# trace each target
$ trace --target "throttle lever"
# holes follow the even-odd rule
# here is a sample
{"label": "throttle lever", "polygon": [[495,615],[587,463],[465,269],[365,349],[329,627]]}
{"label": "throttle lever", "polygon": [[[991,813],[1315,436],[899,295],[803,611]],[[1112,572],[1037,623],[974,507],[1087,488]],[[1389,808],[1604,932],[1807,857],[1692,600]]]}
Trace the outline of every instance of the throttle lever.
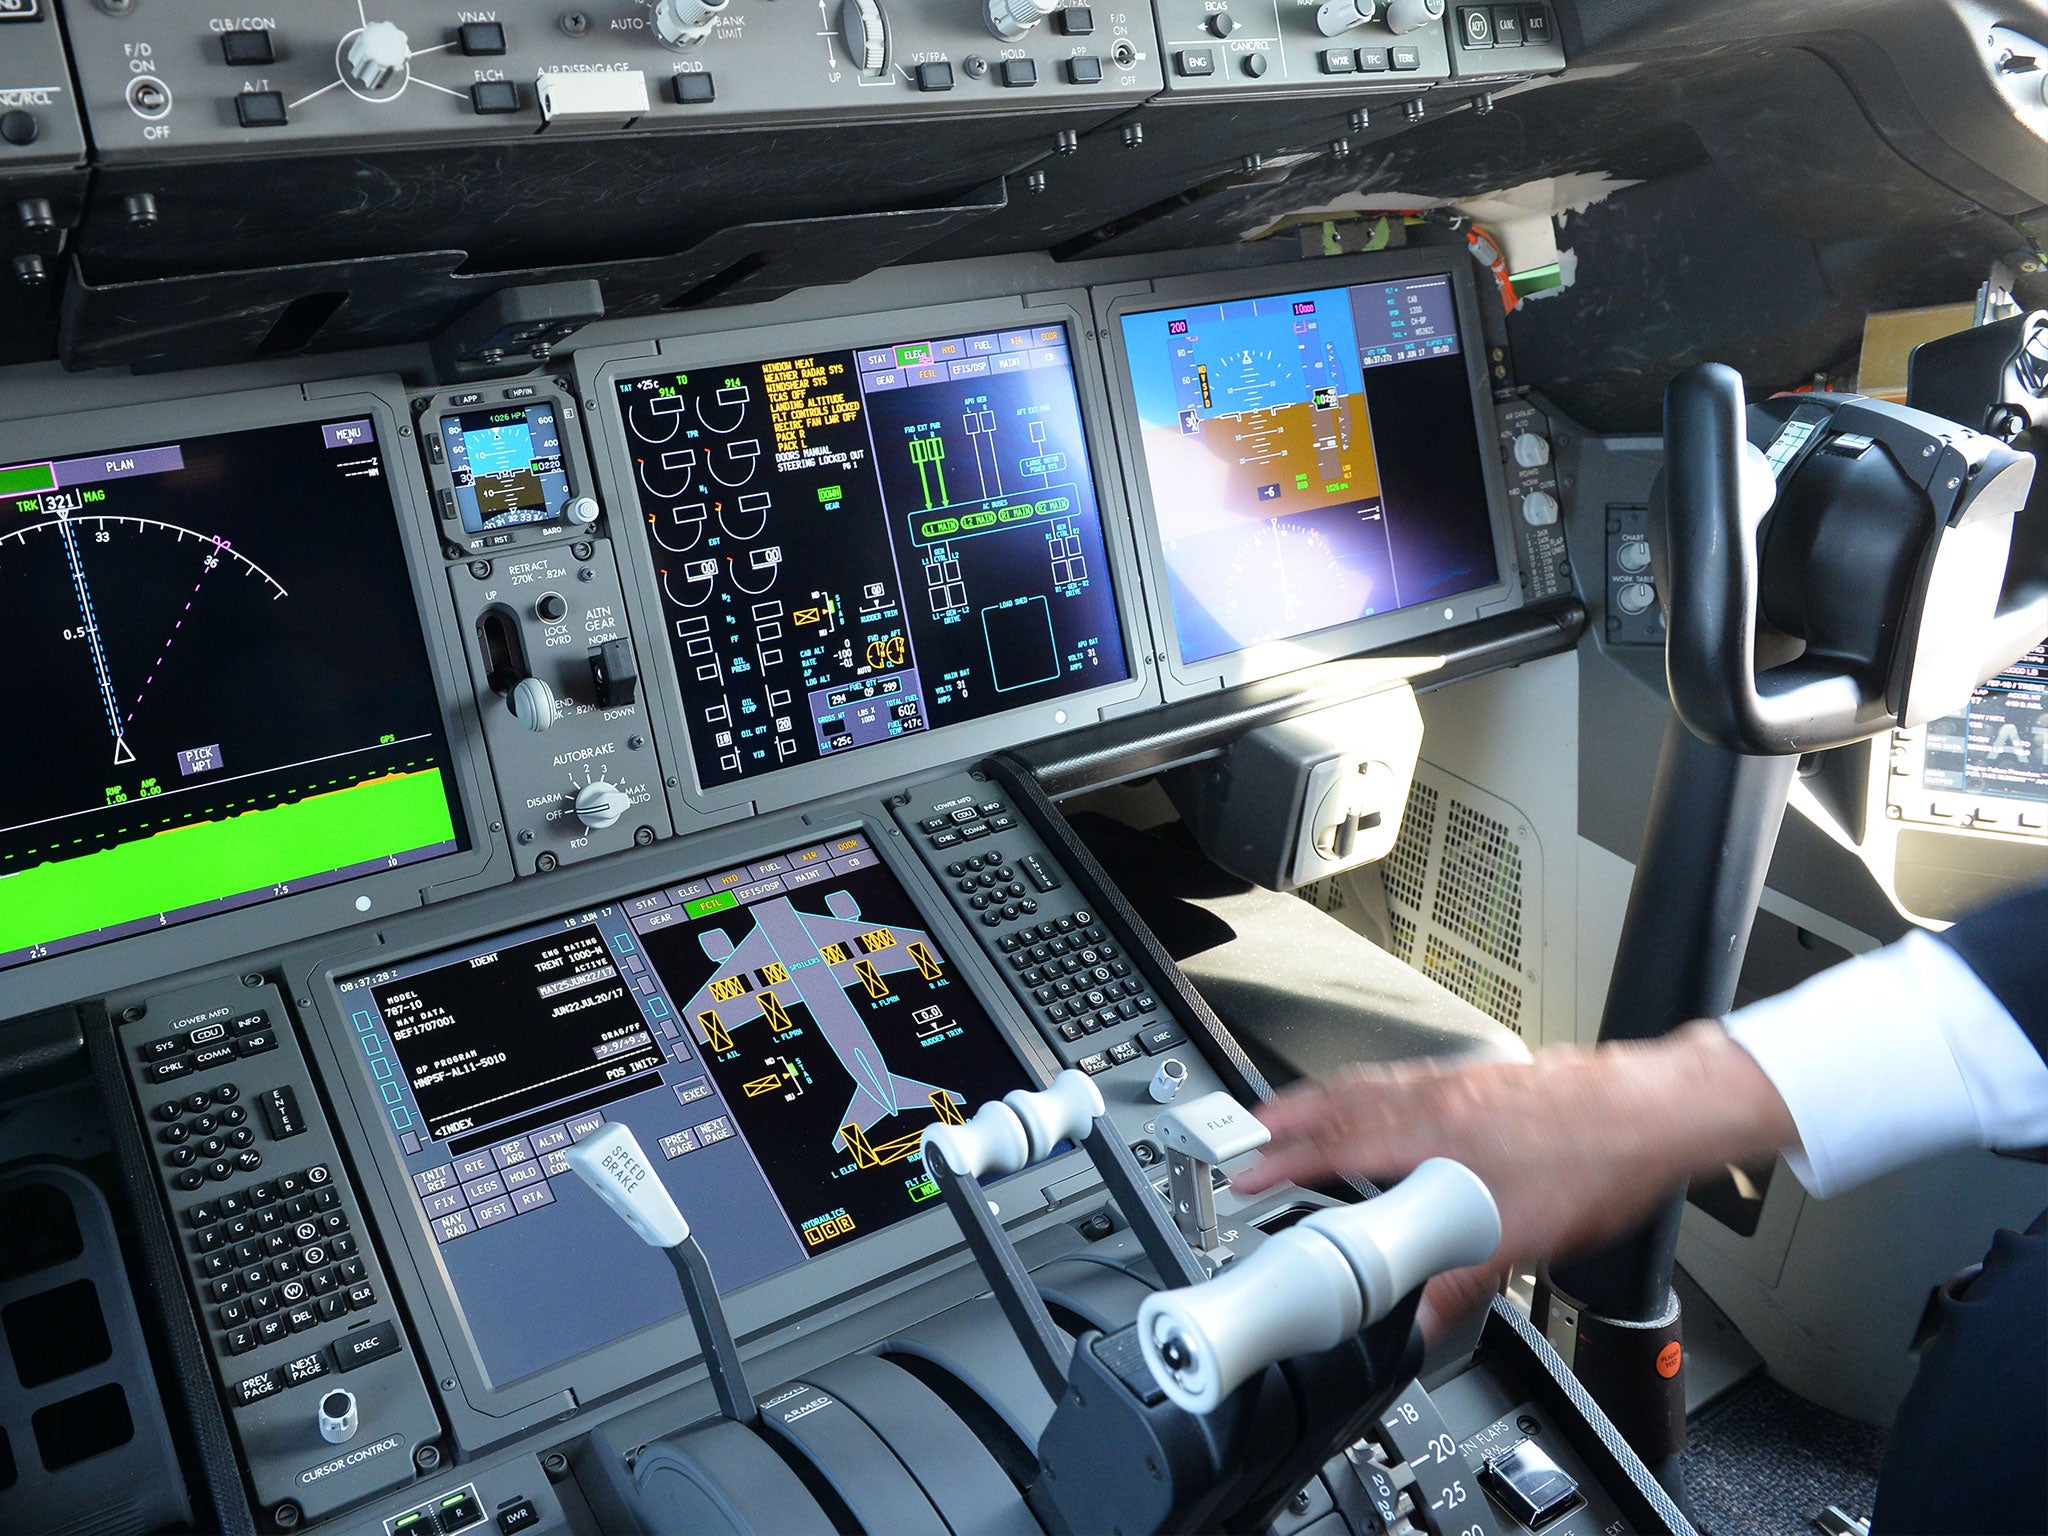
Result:
{"label": "throttle lever", "polygon": [[1210,1414],[1247,1380],[1281,1360],[1330,1349],[1389,1314],[1400,1300],[1436,1274],[1486,1261],[1498,1247],[1501,1231],[1498,1210],[1488,1189],[1469,1169],[1449,1159],[1431,1158],[1391,1190],[1369,1201],[1319,1211],[1262,1243],[1258,1248],[1205,1283],[1152,1294],[1140,1306],[1137,1328],[1145,1357],[1163,1391],[1183,1411]]}

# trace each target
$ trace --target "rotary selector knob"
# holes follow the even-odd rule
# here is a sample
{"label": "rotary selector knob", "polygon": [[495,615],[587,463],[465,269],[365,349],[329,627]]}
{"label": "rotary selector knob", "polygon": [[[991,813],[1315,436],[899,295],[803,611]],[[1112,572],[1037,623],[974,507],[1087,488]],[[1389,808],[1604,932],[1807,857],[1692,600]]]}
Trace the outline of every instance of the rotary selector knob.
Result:
{"label": "rotary selector knob", "polygon": [[1526,431],[1517,434],[1511,445],[1512,455],[1516,464],[1524,468],[1539,468],[1551,462],[1552,448],[1548,439],[1538,434]]}
{"label": "rotary selector knob", "polygon": [[710,34],[718,17],[729,8],[730,0],[651,0],[652,28],[660,42],[671,49],[681,50],[695,47]]}
{"label": "rotary selector knob", "polygon": [[411,51],[408,36],[400,27],[390,21],[375,21],[362,26],[350,43],[345,54],[345,69],[354,82],[366,91],[379,91],[405,68]]}
{"label": "rotary selector knob", "polygon": [[564,515],[569,522],[581,526],[587,526],[596,522],[601,510],[597,501],[588,495],[571,498],[564,506]]}
{"label": "rotary selector knob", "polygon": [[1655,589],[1650,583],[1638,581],[1623,584],[1615,594],[1615,604],[1624,613],[1632,616],[1641,614],[1649,610],[1656,601]]}
{"label": "rotary selector knob", "polygon": [[572,805],[573,812],[586,828],[600,831],[617,823],[630,807],[632,800],[622,791],[605,780],[598,780],[585,786],[577,792]]}
{"label": "rotary selector knob", "polygon": [[876,77],[885,71],[887,58],[887,33],[885,17],[878,0],[843,0],[841,11],[841,28],[844,45],[859,72]]}
{"label": "rotary selector knob", "polygon": [[1651,552],[1647,539],[1640,537],[1630,537],[1621,543],[1616,552],[1616,562],[1624,572],[1634,575],[1647,571],[1651,563]]}
{"label": "rotary selector knob", "polygon": [[542,679],[529,676],[520,680],[512,689],[509,701],[512,712],[529,731],[540,733],[550,728],[560,716],[559,704],[553,691]]}
{"label": "rotary selector knob", "polygon": [[1321,35],[1333,37],[1374,20],[1378,12],[1377,0],[1325,0],[1316,13],[1316,25]]}
{"label": "rotary selector knob", "polygon": [[1445,13],[1445,0],[1391,0],[1385,15],[1385,22],[1390,31],[1399,36],[1442,21]]}
{"label": "rotary selector knob", "polygon": [[1524,519],[1530,526],[1541,527],[1554,525],[1558,522],[1560,509],[1556,497],[1546,491],[1538,490],[1525,494],[1521,501],[1521,512]]}
{"label": "rotary selector knob", "polygon": [[1025,36],[1046,17],[1061,8],[1063,0],[986,0],[984,17],[992,32],[1004,40],[1015,41]]}

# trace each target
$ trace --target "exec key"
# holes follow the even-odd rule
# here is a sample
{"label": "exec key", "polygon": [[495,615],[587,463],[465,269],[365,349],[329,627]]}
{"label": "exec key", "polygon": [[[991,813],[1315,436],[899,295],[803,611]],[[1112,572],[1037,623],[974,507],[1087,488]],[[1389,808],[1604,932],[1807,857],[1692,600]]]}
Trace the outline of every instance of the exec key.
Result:
{"label": "exec key", "polygon": [[333,1348],[338,1369],[347,1372],[399,1352],[402,1344],[394,1321],[387,1320],[352,1330],[334,1343]]}

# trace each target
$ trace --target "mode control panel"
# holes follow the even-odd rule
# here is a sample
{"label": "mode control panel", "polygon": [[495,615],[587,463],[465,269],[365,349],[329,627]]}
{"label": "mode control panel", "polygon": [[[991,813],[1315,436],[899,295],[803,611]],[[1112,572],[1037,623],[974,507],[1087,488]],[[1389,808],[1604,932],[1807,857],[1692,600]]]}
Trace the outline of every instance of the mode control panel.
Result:
{"label": "mode control panel", "polygon": [[1276,4],[1231,0],[1155,0],[1168,90],[1177,93],[1225,92],[1235,94],[1341,90],[1416,94],[1453,75],[1444,0],[1281,0]]}
{"label": "mode control panel", "polygon": [[757,0],[623,0],[567,9],[549,0],[519,0],[472,11],[409,0],[288,0],[233,16],[180,4],[103,5],[67,0],[65,17],[99,153],[110,163],[149,157],[266,153],[292,148],[589,133],[684,131],[702,127],[897,116],[914,112],[1122,110],[1157,93],[1162,76],[1148,6],[1061,5],[1061,0],[828,0],[797,6]]}
{"label": "mode control panel", "polygon": [[922,785],[894,812],[908,839],[980,940],[1016,998],[1065,1067],[1076,1067],[1094,1077],[1113,1073],[1142,1092],[1166,1055],[1196,1059],[1180,1021],[1087,896],[993,780],[961,773]]}
{"label": "mode control panel", "polygon": [[255,1495],[279,1528],[314,1519],[414,1480],[417,1454],[441,1432],[352,1187],[284,1007],[275,990],[225,981],[151,999],[124,1012],[119,1036],[191,1293]]}
{"label": "mode control panel", "polygon": [[1572,575],[1564,531],[1563,508],[1548,417],[1526,399],[1515,398],[1496,402],[1495,413],[1499,449],[1504,467],[1526,599],[1533,602],[1571,593]]}

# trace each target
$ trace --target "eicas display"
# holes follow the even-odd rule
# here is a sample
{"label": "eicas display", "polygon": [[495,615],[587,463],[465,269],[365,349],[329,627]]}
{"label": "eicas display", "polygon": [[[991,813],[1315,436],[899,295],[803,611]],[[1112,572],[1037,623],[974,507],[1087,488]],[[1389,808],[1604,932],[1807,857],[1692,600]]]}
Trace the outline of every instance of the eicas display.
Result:
{"label": "eicas display", "polygon": [[699,786],[705,788],[1119,681],[1129,677],[1065,327],[1058,324],[620,379],[616,392],[660,587]]}

